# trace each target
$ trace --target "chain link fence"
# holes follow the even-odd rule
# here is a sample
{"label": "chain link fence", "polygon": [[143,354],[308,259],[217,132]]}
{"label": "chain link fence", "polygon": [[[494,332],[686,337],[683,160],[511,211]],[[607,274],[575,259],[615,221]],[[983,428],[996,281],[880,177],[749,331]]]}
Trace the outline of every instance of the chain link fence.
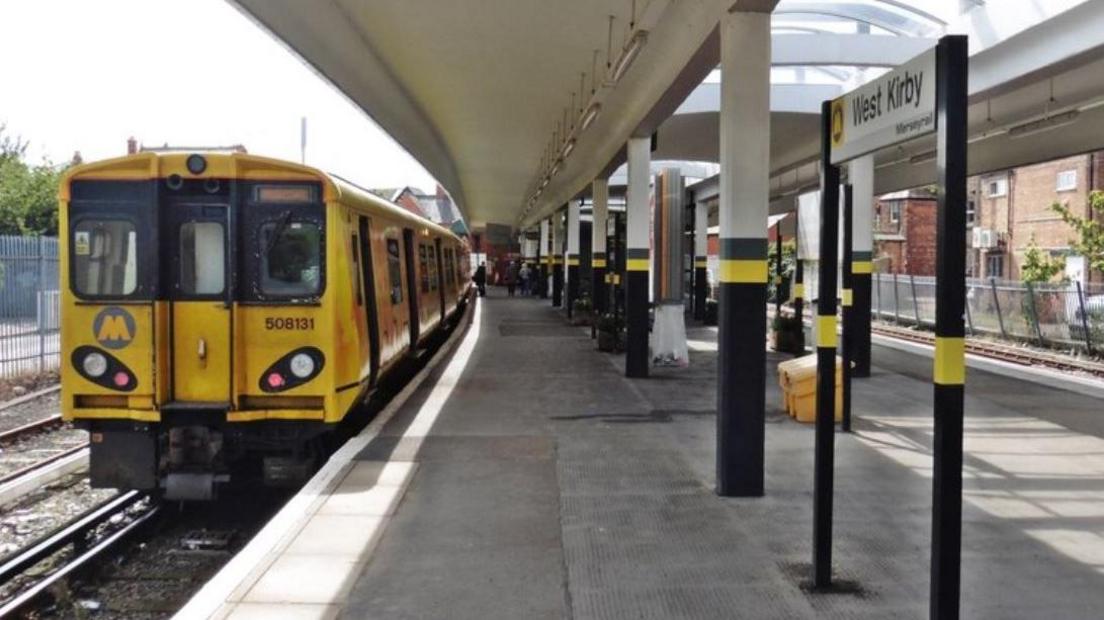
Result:
{"label": "chain link fence", "polygon": [[0,236],[0,379],[55,369],[59,362],[59,285],[58,243],[56,238],[34,237]]}
{"label": "chain link fence", "polygon": [[[1001,338],[1027,341],[1046,346],[1083,349],[1091,353],[1104,352],[1104,284],[1082,285],[1078,282],[1067,284],[1040,284],[992,279],[967,279],[966,325],[968,334],[985,334]],[[935,327],[935,277],[877,273],[873,276],[872,311],[875,317],[885,321],[924,327]]]}

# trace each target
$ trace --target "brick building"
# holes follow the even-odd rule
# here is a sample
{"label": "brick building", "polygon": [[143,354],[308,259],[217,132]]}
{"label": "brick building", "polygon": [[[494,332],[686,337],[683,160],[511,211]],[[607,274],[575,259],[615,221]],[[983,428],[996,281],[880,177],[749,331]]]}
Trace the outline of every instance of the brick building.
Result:
{"label": "brick building", "polygon": [[934,195],[926,190],[909,190],[885,195],[876,200],[873,216],[874,261],[879,272],[919,275],[935,275],[935,265],[936,203]]}
{"label": "brick building", "polygon": [[[1075,232],[1049,207],[1056,202],[1068,204],[1076,215],[1089,216],[1089,192],[1104,188],[1104,150],[1004,171],[969,177],[967,184],[967,276],[1018,280],[1026,249],[1033,240],[1041,250],[1066,258],[1066,277],[1084,283],[1104,281],[1104,273],[1086,274],[1083,259],[1071,253],[1070,242]],[[935,275],[936,204],[934,195],[926,190],[910,190],[881,196],[876,202],[873,222],[875,263],[880,272]]]}
{"label": "brick building", "polygon": [[968,242],[968,274],[975,277],[993,277],[1019,280],[1025,251],[1033,239],[1039,248],[1056,256],[1066,256],[1066,275],[1072,280],[1079,280],[1083,283],[1102,281],[1102,273],[1087,274],[1081,257],[1071,254],[1070,241],[1075,234],[1050,207],[1057,202],[1069,205],[1073,212],[1084,217],[1090,215],[1089,196],[1091,191],[1101,189],[1104,172],[1104,152],[1096,152],[969,178],[967,220],[972,229]]}

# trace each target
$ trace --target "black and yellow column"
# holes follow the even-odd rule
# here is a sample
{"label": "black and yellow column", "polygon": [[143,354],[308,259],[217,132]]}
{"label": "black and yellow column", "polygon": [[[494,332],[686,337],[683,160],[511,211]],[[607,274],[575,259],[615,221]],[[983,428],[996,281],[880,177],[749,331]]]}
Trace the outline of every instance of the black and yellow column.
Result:
{"label": "black and yellow column", "polygon": [[650,218],[649,199],[651,138],[641,138],[630,138],[627,144],[628,166],[628,179],[626,209],[626,278],[625,287],[626,297],[625,310],[626,332],[626,377],[647,377],[649,373],[649,297],[650,245],[649,238]]}
{"label": "black and yellow column", "polygon": [[794,315],[798,320],[803,321],[805,292],[804,285],[804,257],[802,253],[800,218],[800,203],[795,200],[796,206],[794,213],[794,230],[795,248],[793,286],[792,294],[793,300]]}
{"label": "black and yellow column", "polygon": [[552,250],[550,254],[552,277],[552,306],[561,308],[563,299],[563,267],[564,247],[563,238],[564,230],[562,213],[558,212],[552,217]]}
{"label": "black and yellow column", "polygon": [[608,202],[608,179],[595,179],[592,184],[592,216],[593,220],[591,236],[592,258],[592,306],[596,317],[606,312],[606,279],[607,269],[606,246]]}
{"label": "black and yellow column", "polygon": [[550,248],[550,241],[549,220],[545,219],[540,221],[540,238],[538,246],[538,264],[539,262],[537,290],[541,299],[547,299],[548,295],[548,287]]}
{"label": "black and yellow column", "polygon": [[853,367],[853,377],[869,377],[871,365],[871,340],[873,216],[874,186],[874,164],[873,155],[867,155],[848,162],[849,180],[853,188],[852,257],[851,265],[852,279],[852,296],[851,319],[853,327],[850,345]]}
{"label": "black and yellow column", "polygon": [[694,204],[694,254],[693,291],[693,315],[695,320],[704,322],[708,291],[707,261],[708,241],[708,205],[699,202]]}
{"label": "black and yellow column", "polygon": [[769,193],[770,97],[770,13],[726,12],[720,23],[721,47],[719,265],[716,494],[723,496],[761,496],[764,491],[764,464],[768,250],[767,237]]}
{"label": "black and yellow column", "polygon": [[826,100],[822,108],[820,180],[820,217],[818,295],[815,329],[817,365],[814,463],[813,558],[813,585],[817,588],[830,587],[832,579],[832,547],[834,480],[834,452],[837,336],[837,301],[839,198],[839,168],[830,163],[831,147],[831,116],[832,102]]}
{"label": "black and yellow column", "polygon": [[572,200],[568,202],[567,215],[567,255],[566,259],[567,273],[567,296],[566,303],[567,315],[569,319],[573,318],[575,301],[579,298],[580,284],[580,200]]}
{"label": "black and yellow column", "polygon": [[965,371],[965,314],[967,115],[967,39],[963,35],[944,36],[936,46],[937,158],[936,301],[935,345],[933,374],[934,402],[932,544],[930,595],[930,618],[958,619],[960,611],[961,541],[964,395]]}

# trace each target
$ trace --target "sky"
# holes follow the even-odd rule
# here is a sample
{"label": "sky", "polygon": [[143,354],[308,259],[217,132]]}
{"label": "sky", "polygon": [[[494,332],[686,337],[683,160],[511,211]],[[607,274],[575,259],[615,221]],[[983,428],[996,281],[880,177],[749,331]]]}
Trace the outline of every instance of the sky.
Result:
{"label": "sky", "polygon": [[35,164],[45,157],[55,162],[66,162],[79,150],[85,162],[124,155],[128,136],[149,146],[244,145],[250,153],[300,161],[300,118],[308,117],[306,163],[372,188],[414,186],[430,192],[436,186],[433,177],[364,113],[272,37],[224,0],[0,0],[0,23],[5,25],[0,41],[0,124],[29,142],[28,157]]}

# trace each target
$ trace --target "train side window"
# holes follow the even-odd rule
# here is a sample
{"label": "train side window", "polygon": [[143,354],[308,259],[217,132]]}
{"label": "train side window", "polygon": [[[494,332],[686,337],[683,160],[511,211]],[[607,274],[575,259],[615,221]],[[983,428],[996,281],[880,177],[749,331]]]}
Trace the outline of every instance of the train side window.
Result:
{"label": "train side window", "polygon": [[436,250],[434,246],[428,246],[429,283],[431,290],[436,290],[438,287],[438,282],[437,263]]}
{"label": "train side window", "polygon": [[390,292],[391,304],[399,304],[403,303],[401,264],[400,250],[398,240],[387,238],[387,252]]}
{"label": "train side window", "polygon": [[420,289],[423,294],[430,290],[430,284],[428,266],[428,262],[427,247],[423,244],[419,244],[419,260],[420,282]]}
{"label": "train side window", "polygon": [[455,253],[451,248],[446,250],[446,263],[445,267],[448,281],[450,285],[454,285],[456,282],[456,272],[454,268],[454,259]]}
{"label": "train side window", "polygon": [[351,238],[351,249],[353,269],[352,270],[352,275],[355,282],[356,302],[359,307],[363,305],[362,277],[360,270],[359,245],[358,240],[358,235],[354,233]]}
{"label": "train side window", "polygon": [[223,293],[225,288],[225,236],[223,224],[219,222],[207,221],[184,222],[179,228],[180,254],[180,266],[179,281],[180,291],[187,295],[217,295]]}
{"label": "train side window", "polygon": [[72,267],[74,274],[73,283],[77,293],[90,296],[128,296],[135,292],[137,284],[137,234],[134,224],[128,220],[91,218],[79,221],[73,229],[72,248]]}
{"label": "train side window", "polygon": [[262,243],[260,289],[263,294],[281,296],[310,296],[319,293],[321,282],[321,229],[316,223],[284,220],[265,223],[260,230]]}

